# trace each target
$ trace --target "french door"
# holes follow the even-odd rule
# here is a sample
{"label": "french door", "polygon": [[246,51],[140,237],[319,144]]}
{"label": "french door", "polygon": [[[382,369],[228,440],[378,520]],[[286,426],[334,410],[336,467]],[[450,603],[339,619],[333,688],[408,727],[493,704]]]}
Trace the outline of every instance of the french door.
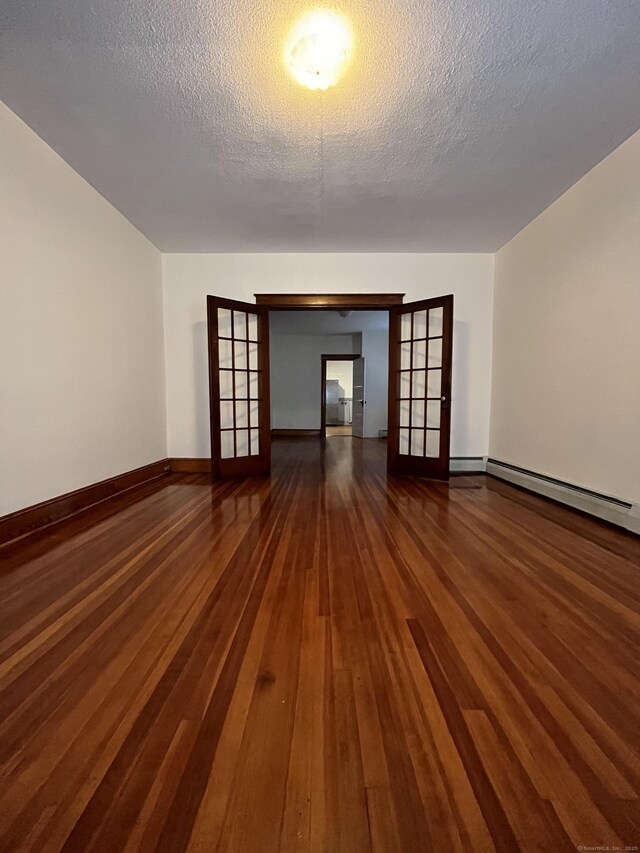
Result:
{"label": "french door", "polygon": [[389,352],[388,468],[391,473],[428,477],[441,480],[449,479],[450,418],[453,311],[453,295],[399,305],[390,309]]}
{"label": "french door", "polygon": [[210,405],[212,472],[215,479],[269,473],[271,460],[269,378],[269,335],[268,308],[213,296],[207,296],[209,356]]}

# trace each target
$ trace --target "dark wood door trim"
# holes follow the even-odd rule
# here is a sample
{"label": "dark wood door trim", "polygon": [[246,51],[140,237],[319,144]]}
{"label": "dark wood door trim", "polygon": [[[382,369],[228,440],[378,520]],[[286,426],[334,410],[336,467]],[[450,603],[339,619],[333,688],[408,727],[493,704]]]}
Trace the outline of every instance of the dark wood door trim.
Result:
{"label": "dark wood door trim", "polygon": [[327,362],[332,361],[354,361],[361,357],[361,354],[321,354],[322,363],[321,384],[321,428],[320,433],[321,437],[326,438],[326,403],[325,405],[327,374],[326,376],[327,366]]}
{"label": "dark wood door trim", "polygon": [[404,293],[368,294],[293,294],[281,293],[279,294],[255,294],[256,304],[266,306],[271,309],[284,310],[309,309],[317,309],[334,310],[338,309],[351,310],[387,310],[391,307],[403,304]]}

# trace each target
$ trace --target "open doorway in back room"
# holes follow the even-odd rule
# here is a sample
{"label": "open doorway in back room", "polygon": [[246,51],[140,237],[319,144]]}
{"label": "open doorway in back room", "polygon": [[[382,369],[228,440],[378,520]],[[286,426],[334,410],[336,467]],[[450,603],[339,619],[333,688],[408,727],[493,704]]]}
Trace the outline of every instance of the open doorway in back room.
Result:
{"label": "open doorway in back room", "polygon": [[389,311],[355,311],[305,310],[283,311],[271,310],[270,315],[270,352],[271,426],[274,435],[330,436],[340,434],[360,438],[378,438],[386,436],[388,400],[388,353]]}
{"label": "open doorway in back room", "polygon": [[324,421],[326,437],[349,436],[353,435],[353,360],[341,360],[324,357],[324,381],[323,385],[324,391],[322,402],[324,406]]}

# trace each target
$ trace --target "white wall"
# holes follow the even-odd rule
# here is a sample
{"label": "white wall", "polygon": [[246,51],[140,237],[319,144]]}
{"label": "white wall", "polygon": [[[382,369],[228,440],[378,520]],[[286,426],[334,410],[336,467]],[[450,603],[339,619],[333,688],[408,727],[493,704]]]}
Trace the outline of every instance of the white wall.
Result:
{"label": "white wall", "polygon": [[321,429],[321,356],[325,353],[347,354],[359,352],[360,342],[356,335],[296,335],[271,335],[270,356],[271,426],[275,429]]}
{"label": "white wall", "polygon": [[7,513],[166,457],[166,426],[160,254],[134,227],[62,160],[15,115],[0,103],[0,396],[0,515]]}
{"label": "white wall", "polygon": [[208,395],[206,325],[206,294],[213,294],[253,302],[255,292],[328,293],[404,292],[406,301],[452,293],[455,297],[452,456],[482,456],[488,453],[493,291],[493,256],[487,254],[168,254],[163,256],[163,271],[169,450],[170,456],[205,457],[209,455]]}
{"label": "white wall", "polygon": [[491,457],[631,502],[640,504],[640,131],[604,160],[513,239],[496,255]]}

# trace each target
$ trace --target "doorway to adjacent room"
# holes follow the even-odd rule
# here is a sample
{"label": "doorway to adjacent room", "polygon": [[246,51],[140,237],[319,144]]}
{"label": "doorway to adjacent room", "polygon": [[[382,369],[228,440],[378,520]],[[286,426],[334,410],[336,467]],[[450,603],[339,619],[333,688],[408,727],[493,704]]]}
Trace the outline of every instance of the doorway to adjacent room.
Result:
{"label": "doorway to adjacent room", "polygon": [[[453,322],[453,295],[448,295],[404,303],[402,294],[363,295],[343,294],[257,294],[255,305],[210,295],[207,299],[212,461],[213,479],[265,474],[271,471],[271,438],[279,432],[295,435],[321,431],[292,423],[278,427],[276,421],[278,397],[274,385],[284,377],[283,389],[287,402],[295,402],[293,415],[304,418],[322,401],[302,374],[298,392],[291,386],[301,361],[288,340],[279,354],[273,348],[277,315],[283,311],[301,314],[334,314],[346,320],[357,311],[371,310],[386,318],[385,399],[388,391],[388,428],[379,430],[377,436],[387,435],[387,469],[393,474],[449,479],[451,377]],[[370,370],[367,374],[365,395],[364,366],[361,386],[354,376],[352,401],[362,398],[364,437],[372,430],[373,417],[365,396],[371,395]],[[346,351],[359,357],[364,354],[364,335],[342,329],[352,344]],[[330,346],[320,349],[321,354],[345,352],[342,343],[331,329]],[[357,411],[352,408],[352,434]]]}
{"label": "doorway to adjacent room", "polygon": [[274,311],[270,311],[270,374],[271,428],[273,437],[298,436],[332,438],[339,436],[357,440],[383,437],[386,433],[388,413],[388,350],[389,316],[387,311]]}
{"label": "doorway to adjacent room", "polygon": [[[352,436],[354,432],[354,366],[357,356],[350,354],[344,356],[338,355],[322,355],[321,434],[328,438],[340,436]],[[355,423],[357,436],[359,423]],[[360,408],[364,404],[356,403]]]}

